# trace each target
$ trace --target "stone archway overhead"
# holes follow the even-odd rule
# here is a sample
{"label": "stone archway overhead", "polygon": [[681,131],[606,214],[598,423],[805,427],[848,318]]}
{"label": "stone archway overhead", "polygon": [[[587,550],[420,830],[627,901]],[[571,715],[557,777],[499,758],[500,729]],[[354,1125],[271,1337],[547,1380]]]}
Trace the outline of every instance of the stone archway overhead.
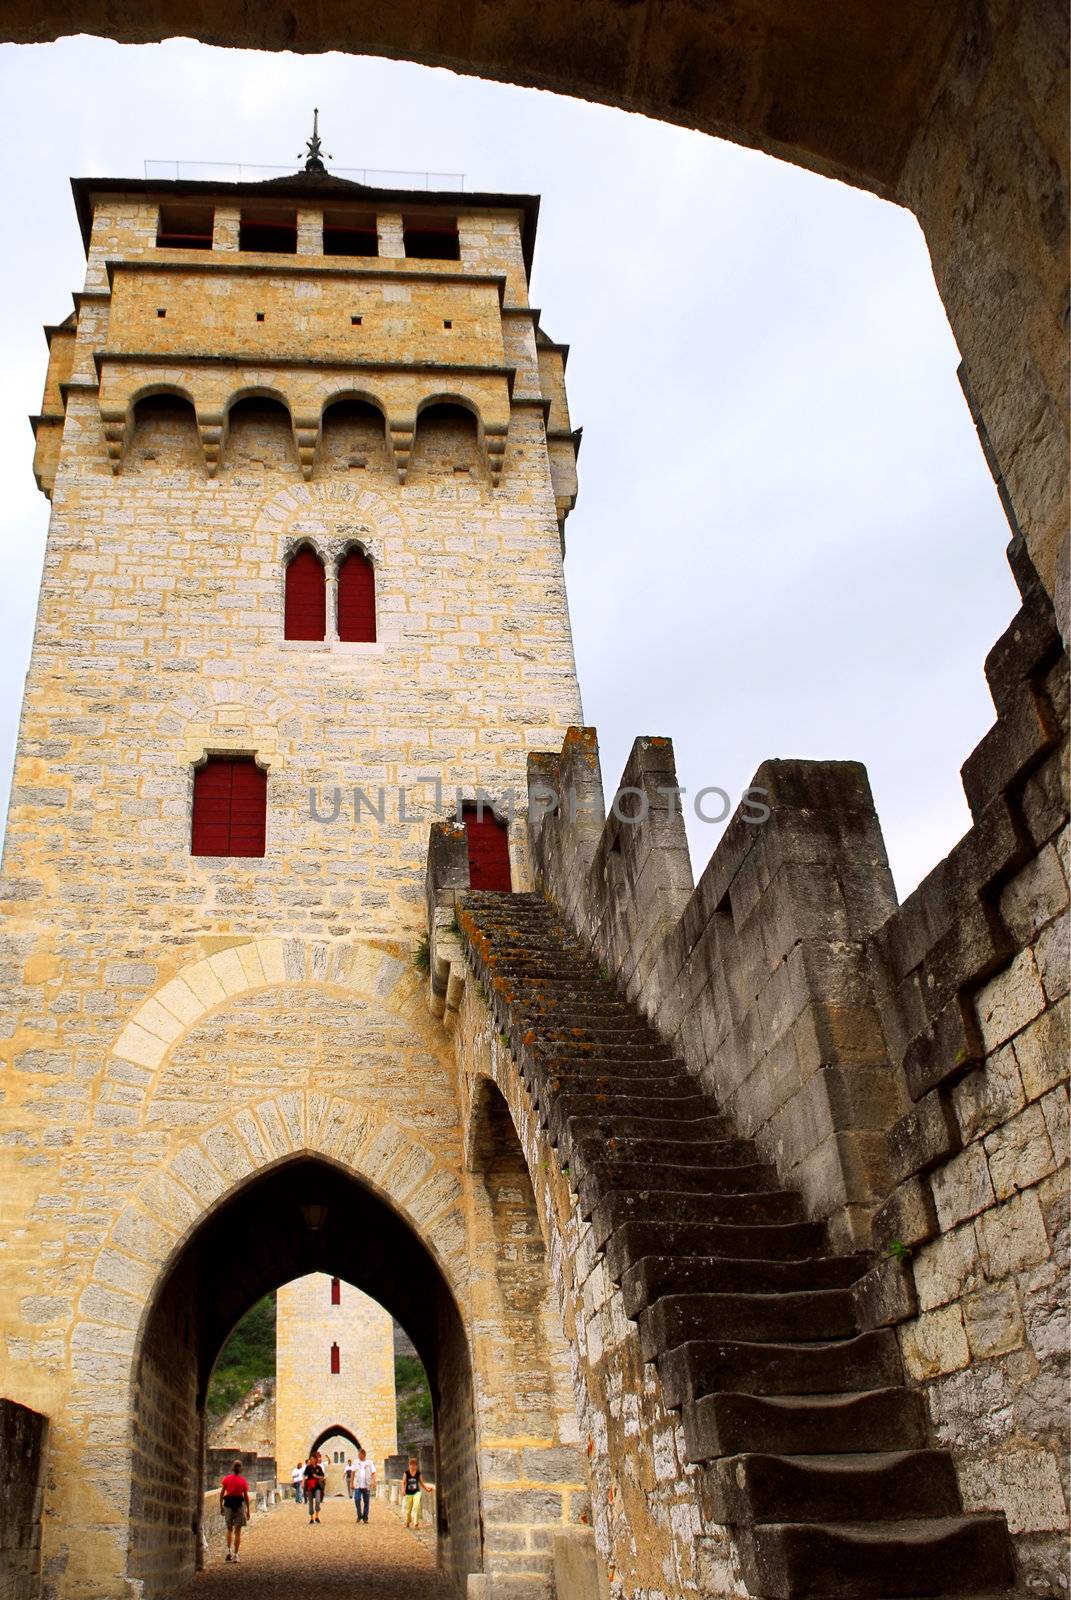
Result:
{"label": "stone archway overhead", "polygon": [[171,6],[124,4],[105,13],[87,0],[7,0],[0,12],[0,37],[13,42],[41,42],[77,32],[143,44],[182,35],[216,45],[303,52],[337,51],[392,57],[595,100],[716,134],[880,192],[892,194],[915,130],[933,104],[945,59],[975,7],[967,0],[935,6],[927,0],[903,0],[892,23],[886,11],[847,0],[739,0],[732,6],[700,7],[678,0],[664,6],[593,0],[580,7],[561,0],[534,8],[522,0],[459,10],[438,0],[415,0],[389,7],[357,3],[304,8],[273,0],[253,9],[208,11],[183,0]]}

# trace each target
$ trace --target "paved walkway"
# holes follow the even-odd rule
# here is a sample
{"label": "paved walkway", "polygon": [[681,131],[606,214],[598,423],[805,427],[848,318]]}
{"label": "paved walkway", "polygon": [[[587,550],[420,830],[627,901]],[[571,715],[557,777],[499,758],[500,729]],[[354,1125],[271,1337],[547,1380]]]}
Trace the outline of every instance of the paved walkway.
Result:
{"label": "paved walkway", "polygon": [[426,1526],[418,1536],[406,1530],[398,1514],[387,1503],[372,1501],[369,1524],[358,1526],[351,1501],[330,1497],[323,1506],[321,1523],[310,1527],[305,1508],[286,1501],[266,1514],[256,1515],[244,1534],[239,1565],[225,1563],[223,1536],[213,1540],[205,1570],[173,1594],[173,1600],[208,1600],[241,1589],[249,1600],[259,1600],[259,1596],[287,1596],[289,1600],[339,1600],[359,1595],[361,1600],[457,1600],[452,1588],[435,1568],[434,1532]]}

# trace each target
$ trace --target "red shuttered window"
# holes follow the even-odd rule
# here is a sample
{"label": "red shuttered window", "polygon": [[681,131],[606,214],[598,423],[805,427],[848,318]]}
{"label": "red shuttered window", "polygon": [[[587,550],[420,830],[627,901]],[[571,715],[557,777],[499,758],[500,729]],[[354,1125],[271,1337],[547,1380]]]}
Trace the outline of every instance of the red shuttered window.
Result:
{"label": "red shuttered window", "polygon": [[340,1374],[340,1351],[337,1343],[333,1343],[330,1352],[330,1372],[335,1375]]}
{"label": "red shuttered window", "polygon": [[341,1301],[341,1288],[340,1279],[336,1277],[331,1279],[331,1305],[340,1305]]}
{"label": "red shuttered window", "polygon": [[314,551],[306,546],[298,550],[286,567],[285,580],[284,638],[296,640],[324,640],[326,632],[326,588],[324,567]]}
{"label": "red shuttered window", "polygon": [[191,853],[195,855],[258,857],[265,854],[267,774],[250,758],[210,758],[194,775]]}
{"label": "red shuttered window", "polygon": [[462,808],[467,837],[470,889],[511,892],[511,881],[507,829],[485,806],[480,813],[475,806]]}
{"label": "red shuttered window", "polygon": [[374,642],[376,638],[375,587],[374,568],[361,551],[353,550],[345,557],[338,570],[337,617],[339,641],[351,642]]}

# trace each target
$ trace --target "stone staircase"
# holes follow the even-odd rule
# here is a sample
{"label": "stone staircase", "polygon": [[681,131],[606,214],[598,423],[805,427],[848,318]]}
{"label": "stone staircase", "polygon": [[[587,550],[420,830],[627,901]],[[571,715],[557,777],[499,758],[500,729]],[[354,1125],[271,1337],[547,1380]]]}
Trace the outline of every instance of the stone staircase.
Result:
{"label": "stone staircase", "polygon": [[539,895],[479,893],[461,900],[460,928],[474,972],[510,1045],[522,1078],[637,1329],[645,1359],[656,1363],[666,1405],[680,1412],[689,1460],[705,1468],[707,1514],[734,1528],[749,1591],[772,1600],[1003,1594],[1014,1584],[1013,1557],[1004,1516],[963,1513],[951,1453],[930,1446],[922,1397],[904,1385],[896,1337],[892,1330],[858,1331],[851,1286],[872,1264],[865,1255],[830,1256],[823,1225],[806,1220],[800,1196],[781,1188],[772,1166],[758,1159],[752,1140],[738,1137],[700,1086]]}

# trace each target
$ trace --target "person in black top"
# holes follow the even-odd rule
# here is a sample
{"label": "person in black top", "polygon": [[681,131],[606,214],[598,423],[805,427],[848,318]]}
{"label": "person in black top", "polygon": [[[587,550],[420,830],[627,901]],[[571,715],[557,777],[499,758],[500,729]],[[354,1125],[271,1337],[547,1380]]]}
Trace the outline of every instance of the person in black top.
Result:
{"label": "person in black top", "polygon": [[405,1522],[406,1527],[413,1526],[420,1527],[422,1494],[431,1487],[423,1480],[416,1456],[410,1456],[407,1469],[403,1476],[403,1491],[406,1509]]}
{"label": "person in black top", "polygon": [[304,1470],[304,1489],[309,1511],[309,1524],[320,1522],[320,1510],[325,1490],[325,1473],[321,1463],[320,1454],[317,1452],[309,1457]]}

